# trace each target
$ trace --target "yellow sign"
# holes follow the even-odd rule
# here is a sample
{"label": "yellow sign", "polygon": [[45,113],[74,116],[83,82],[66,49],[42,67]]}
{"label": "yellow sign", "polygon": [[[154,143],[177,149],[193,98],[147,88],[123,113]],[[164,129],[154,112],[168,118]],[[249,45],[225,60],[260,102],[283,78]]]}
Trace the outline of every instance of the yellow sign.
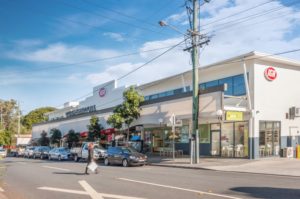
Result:
{"label": "yellow sign", "polygon": [[243,112],[233,111],[226,111],[226,120],[229,121],[243,121],[244,117],[243,119]]}

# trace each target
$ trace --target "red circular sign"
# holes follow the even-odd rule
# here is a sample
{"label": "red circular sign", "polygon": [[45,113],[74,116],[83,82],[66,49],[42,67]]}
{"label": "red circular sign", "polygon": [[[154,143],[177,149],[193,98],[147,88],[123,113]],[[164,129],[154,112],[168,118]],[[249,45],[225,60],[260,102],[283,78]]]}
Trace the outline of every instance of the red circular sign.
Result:
{"label": "red circular sign", "polygon": [[264,72],[265,76],[267,80],[272,81],[276,79],[277,78],[277,74],[276,70],[272,67],[268,67]]}
{"label": "red circular sign", "polygon": [[99,95],[100,97],[104,97],[106,93],[106,89],[105,88],[101,88],[99,91]]}

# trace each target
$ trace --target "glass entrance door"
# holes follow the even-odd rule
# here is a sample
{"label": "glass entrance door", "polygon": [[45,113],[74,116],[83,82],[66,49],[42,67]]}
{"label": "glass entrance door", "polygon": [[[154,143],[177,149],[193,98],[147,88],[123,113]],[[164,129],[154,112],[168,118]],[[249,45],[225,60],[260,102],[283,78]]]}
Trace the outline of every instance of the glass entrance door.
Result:
{"label": "glass entrance door", "polygon": [[211,131],[211,155],[214,156],[219,156],[220,154],[220,131],[218,130],[214,130],[216,131]]}
{"label": "glass entrance door", "polygon": [[259,144],[259,151],[260,157],[274,156],[278,156],[279,155],[280,147],[280,122],[266,121],[260,121]]}

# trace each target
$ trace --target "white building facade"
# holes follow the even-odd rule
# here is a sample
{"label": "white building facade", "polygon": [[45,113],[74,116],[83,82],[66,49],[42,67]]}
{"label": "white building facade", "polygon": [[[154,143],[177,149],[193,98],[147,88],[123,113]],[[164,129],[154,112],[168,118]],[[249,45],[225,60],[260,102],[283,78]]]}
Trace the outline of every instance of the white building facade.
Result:
{"label": "white building facade", "polygon": [[[200,90],[199,117],[200,155],[207,156],[238,158],[257,158],[273,156],[279,156],[280,149],[290,146],[294,146],[300,142],[300,118],[297,117],[300,104],[300,62],[290,60],[255,52],[246,54],[207,66],[199,68],[199,84]],[[174,114],[179,123],[175,133],[176,149],[189,153],[189,143],[192,136],[191,128],[192,120],[192,71],[187,72],[135,87],[146,98],[141,107],[141,116],[132,126],[139,126],[138,130],[131,133],[140,135],[142,140],[150,146],[152,152],[158,152],[162,149],[170,147],[173,140],[171,129],[168,124],[170,117]],[[105,84],[94,87],[92,96],[74,106],[68,106],[48,114],[50,121],[33,125],[33,138],[39,137],[42,131],[48,132],[53,128],[58,128],[65,134],[71,129],[80,132],[85,131],[92,115],[98,116],[102,125],[106,128],[111,128],[106,123],[107,118],[112,114],[113,108],[122,102],[122,94],[126,87],[118,88],[114,80]]]}

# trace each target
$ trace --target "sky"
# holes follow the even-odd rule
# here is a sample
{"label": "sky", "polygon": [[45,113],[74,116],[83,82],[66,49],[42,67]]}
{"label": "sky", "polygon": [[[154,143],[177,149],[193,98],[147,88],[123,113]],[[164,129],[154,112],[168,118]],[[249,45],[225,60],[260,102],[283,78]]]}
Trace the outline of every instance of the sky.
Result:
{"label": "sky", "polygon": [[[68,101],[84,100],[83,96],[91,93],[94,86],[119,78],[142,65],[185,39],[183,35],[190,27],[184,0],[75,0],[71,1],[67,0],[0,0],[0,98],[5,100],[14,99],[20,102],[22,113],[25,114],[36,108],[50,106],[58,108]],[[210,44],[201,48],[200,61],[200,67],[215,62],[252,51],[258,51],[272,54],[300,48],[300,0],[212,0],[208,3],[204,3],[200,0],[200,32],[210,37]],[[118,85],[142,84],[192,69],[190,55],[187,51],[183,51],[189,44],[184,42],[154,61],[118,81]],[[300,52],[281,55],[300,61]],[[160,27],[158,23],[161,19],[171,26],[175,27],[177,31],[169,27]]]}

